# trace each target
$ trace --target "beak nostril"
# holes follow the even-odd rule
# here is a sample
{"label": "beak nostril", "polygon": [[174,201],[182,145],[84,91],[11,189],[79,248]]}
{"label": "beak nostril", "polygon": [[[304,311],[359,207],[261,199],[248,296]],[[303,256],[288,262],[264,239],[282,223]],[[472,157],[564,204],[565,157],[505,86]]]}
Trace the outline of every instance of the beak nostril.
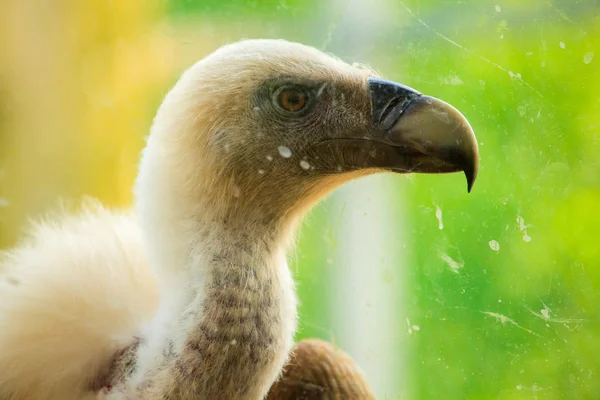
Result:
{"label": "beak nostril", "polygon": [[390,129],[394,124],[400,117],[408,107],[414,98],[412,97],[409,98],[399,96],[392,99],[385,108],[381,115],[379,120],[378,125],[381,129],[386,130]]}
{"label": "beak nostril", "polygon": [[372,119],[381,129],[385,129],[384,124],[389,129],[413,100],[421,96],[419,92],[407,86],[393,82],[377,78],[368,78],[368,84],[371,97],[373,114]]}

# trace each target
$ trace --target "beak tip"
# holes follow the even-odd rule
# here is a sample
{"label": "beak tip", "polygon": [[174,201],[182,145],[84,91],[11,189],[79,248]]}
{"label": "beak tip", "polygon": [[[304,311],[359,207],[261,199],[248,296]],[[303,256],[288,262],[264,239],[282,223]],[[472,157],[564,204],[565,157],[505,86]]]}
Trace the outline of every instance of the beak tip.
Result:
{"label": "beak tip", "polygon": [[474,168],[468,168],[464,169],[464,173],[467,181],[467,189],[468,193],[471,193],[473,187],[476,180],[478,169],[476,164]]}
{"label": "beak tip", "polygon": [[467,178],[467,192],[470,193],[471,193],[474,182],[474,180],[469,180],[471,179]]}

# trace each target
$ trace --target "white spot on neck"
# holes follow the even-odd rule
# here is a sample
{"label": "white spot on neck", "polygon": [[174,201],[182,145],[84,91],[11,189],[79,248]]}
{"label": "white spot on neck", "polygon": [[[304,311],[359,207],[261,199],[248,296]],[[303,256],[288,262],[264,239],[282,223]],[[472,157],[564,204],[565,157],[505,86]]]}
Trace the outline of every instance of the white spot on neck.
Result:
{"label": "white spot on neck", "polygon": [[306,161],[305,160],[301,160],[300,163],[301,168],[305,170],[308,170],[310,168],[310,164]]}
{"label": "white spot on neck", "polygon": [[287,147],[282,145],[283,146],[278,146],[278,148],[277,149],[281,157],[286,158],[290,158],[292,154],[291,150]]}

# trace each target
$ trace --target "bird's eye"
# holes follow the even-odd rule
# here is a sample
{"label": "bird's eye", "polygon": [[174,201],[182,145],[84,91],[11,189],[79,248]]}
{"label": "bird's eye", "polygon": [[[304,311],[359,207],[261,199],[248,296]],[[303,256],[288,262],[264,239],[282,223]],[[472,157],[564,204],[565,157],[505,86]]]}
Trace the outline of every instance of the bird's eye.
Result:
{"label": "bird's eye", "polygon": [[278,92],[276,96],[277,104],[283,109],[287,111],[295,113],[301,111],[305,106],[307,102],[307,97],[304,91],[298,88],[291,88],[287,87],[289,88],[284,88]]}

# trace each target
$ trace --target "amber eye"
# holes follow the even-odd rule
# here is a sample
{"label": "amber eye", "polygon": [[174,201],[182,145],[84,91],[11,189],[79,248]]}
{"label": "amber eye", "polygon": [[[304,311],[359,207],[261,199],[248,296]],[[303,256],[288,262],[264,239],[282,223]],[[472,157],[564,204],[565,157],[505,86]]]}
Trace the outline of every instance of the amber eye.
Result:
{"label": "amber eye", "polygon": [[291,112],[297,112],[301,110],[305,107],[307,99],[305,94],[302,90],[295,88],[284,88],[278,93],[277,98],[278,105],[285,110]]}

